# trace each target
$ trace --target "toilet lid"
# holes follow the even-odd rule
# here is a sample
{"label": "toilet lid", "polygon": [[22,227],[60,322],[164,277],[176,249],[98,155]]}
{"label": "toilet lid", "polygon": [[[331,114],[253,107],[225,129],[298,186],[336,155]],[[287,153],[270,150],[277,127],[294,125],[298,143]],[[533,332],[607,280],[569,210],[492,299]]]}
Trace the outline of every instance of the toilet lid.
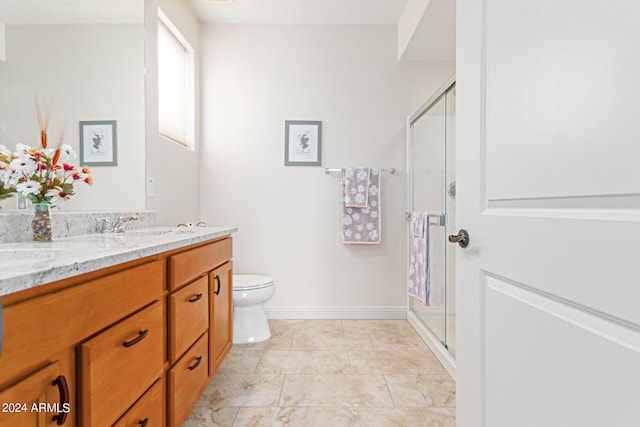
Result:
{"label": "toilet lid", "polygon": [[273,284],[273,280],[270,276],[247,274],[239,274],[233,276],[233,290],[246,290],[259,289],[274,285]]}

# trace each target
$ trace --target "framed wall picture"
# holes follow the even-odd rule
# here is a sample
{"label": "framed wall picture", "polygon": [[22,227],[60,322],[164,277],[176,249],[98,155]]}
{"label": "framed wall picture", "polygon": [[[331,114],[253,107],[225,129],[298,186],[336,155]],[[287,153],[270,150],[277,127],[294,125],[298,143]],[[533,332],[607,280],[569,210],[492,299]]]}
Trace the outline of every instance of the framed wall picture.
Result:
{"label": "framed wall picture", "polygon": [[287,120],[285,123],[285,165],[290,166],[321,166],[321,151],[322,121],[293,121]]}
{"label": "framed wall picture", "polygon": [[83,121],[79,122],[80,128],[80,164],[94,166],[117,166],[117,128],[115,119],[107,121]]}

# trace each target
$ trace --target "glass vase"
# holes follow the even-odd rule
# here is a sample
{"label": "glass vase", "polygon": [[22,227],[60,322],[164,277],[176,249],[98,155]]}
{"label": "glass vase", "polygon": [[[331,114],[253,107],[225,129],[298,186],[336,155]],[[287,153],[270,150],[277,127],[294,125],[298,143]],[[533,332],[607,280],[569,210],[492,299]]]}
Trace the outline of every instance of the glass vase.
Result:
{"label": "glass vase", "polygon": [[34,216],[32,220],[33,241],[40,241],[44,242],[52,240],[52,228],[50,210],[50,203],[46,202],[33,203],[34,211]]}

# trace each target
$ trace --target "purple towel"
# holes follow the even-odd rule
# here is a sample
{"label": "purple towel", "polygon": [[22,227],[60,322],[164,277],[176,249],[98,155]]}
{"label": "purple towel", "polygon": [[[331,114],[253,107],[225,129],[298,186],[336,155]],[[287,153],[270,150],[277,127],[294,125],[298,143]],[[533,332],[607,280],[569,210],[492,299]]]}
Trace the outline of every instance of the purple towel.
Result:
{"label": "purple towel", "polygon": [[341,180],[342,197],[341,204],[342,216],[341,233],[343,244],[351,244],[368,245],[381,243],[380,228],[381,224],[380,187],[380,170],[376,168],[348,168],[342,169]]}

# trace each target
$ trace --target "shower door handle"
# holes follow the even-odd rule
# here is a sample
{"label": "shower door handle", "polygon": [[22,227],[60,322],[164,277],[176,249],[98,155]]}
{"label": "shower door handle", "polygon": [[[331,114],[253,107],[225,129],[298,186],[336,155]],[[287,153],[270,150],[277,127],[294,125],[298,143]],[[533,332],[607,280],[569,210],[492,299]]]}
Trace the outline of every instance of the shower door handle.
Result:
{"label": "shower door handle", "polygon": [[469,243],[469,235],[467,231],[463,229],[460,229],[457,235],[449,235],[448,238],[449,242],[456,243],[458,243],[459,246],[463,248],[467,247]]}

